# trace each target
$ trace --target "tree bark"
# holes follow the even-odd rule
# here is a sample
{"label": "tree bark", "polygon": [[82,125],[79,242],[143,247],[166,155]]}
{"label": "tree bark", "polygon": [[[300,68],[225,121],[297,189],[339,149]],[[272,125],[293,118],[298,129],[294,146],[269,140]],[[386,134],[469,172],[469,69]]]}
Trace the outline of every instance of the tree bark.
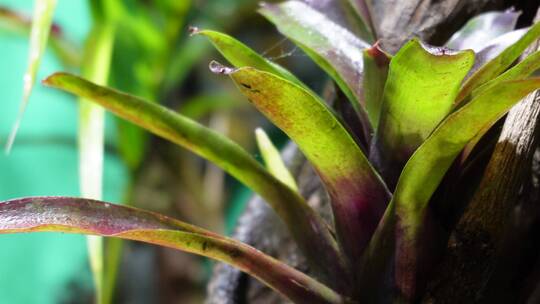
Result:
{"label": "tree bark", "polygon": [[[540,105],[540,91],[535,91],[526,97],[509,112],[494,150],[478,188],[460,220],[450,240],[447,253],[438,272],[440,274],[432,283],[426,301],[438,303],[454,303],[453,301],[466,298],[479,303],[490,302],[497,293],[499,302],[502,298],[517,298],[520,289],[502,291],[510,276],[526,277],[529,269],[524,269],[521,273],[515,269],[527,258],[530,265],[534,265],[535,256],[529,257],[520,254],[525,248],[531,227],[537,218],[537,204],[530,205],[531,189],[530,184],[533,155],[538,145]],[[540,41],[535,41],[523,55],[522,59],[540,48]],[[535,20],[540,19],[540,11]]]}

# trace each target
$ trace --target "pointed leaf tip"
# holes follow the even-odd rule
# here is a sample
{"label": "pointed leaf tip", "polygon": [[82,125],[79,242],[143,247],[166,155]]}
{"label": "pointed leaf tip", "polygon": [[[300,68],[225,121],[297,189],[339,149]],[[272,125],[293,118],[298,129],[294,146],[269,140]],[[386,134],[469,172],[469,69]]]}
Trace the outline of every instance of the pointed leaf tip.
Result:
{"label": "pointed leaf tip", "polygon": [[[76,95],[101,105],[117,115],[183,147],[187,148],[217,165],[259,194],[272,206],[287,225],[295,239],[306,254],[307,258],[314,267],[319,266],[321,273],[333,272],[337,269],[343,270],[343,265],[327,266],[338,263],[340,255],[337,246],[323,220],[310,208],[302,197],[273,176],[241,147],[224,136],[188,118],[166,108],[116,90],[97,85],[77,76],[62,73],[50,77],[46,82],[51,86]],[[327,275],[332,278],[341,277],[341,274]],[[317,251],[309,250],[314,246],[318,247]],[[321,259],[327,262],[321,263]]]}
{"label": "pointed leaf tip", "polygon": [[209,67],[210,71],[216,74],[219,74],[228,75],[236,71],[235,70],[235,69],[231,67],[226,66],[214,60],[212,60],[209,65]]}
{"label": "pointed leaf tip", "polygon": [[380,47],[380,40],[378,40],[370,47],[365,49],[365,53],[372,58],[373,58],[376,63],[379,67],[387,66],[390,62],[391,56]]}
{"label": "pointed leaf tip", "polygon": [[188,28],[188,32],[190,36],[192,36],[196,35],[200,33],[200,29],[198,27],[194,26],[189,26]]}
{"label": "pointed leaf tip", "polygon": [[268,286],[294,302],[334,304],[344,303],[345,299],[326,286],[301,272],[247,245],[198,227],[152,212],[89,199],[66,197],[28,197],[4,202],[0,202],[0,234],[34,232],[44,231],[100,235],[139,241],[184,251],[204,256],[228,263],[253,276]]}
{"label": "pointed leaf tip", "polygon": [[42,56],[46,47],[48,38],[51,30],[53,16],[57,1],[55,0],[36,0],[34,4],[33,17],[30,34],[30,42],[28,60],[28,65],[23,78],[23,95],[20,104],[19,111],[7,141],[5,148],[6,155],[10,152],[28,104],[33,86],[35,81],[36,75],[39,68]]}
{"label": "pointed leaf tip", "polygon": [[266,167],[275,177],[295,191],[298,192],[298,187],[293,177],[286,166],[282,159],[279,151],[274,145],[269,137],[266,133],[262,128],[257,128],[255,131],[256,139],[258,147]]}

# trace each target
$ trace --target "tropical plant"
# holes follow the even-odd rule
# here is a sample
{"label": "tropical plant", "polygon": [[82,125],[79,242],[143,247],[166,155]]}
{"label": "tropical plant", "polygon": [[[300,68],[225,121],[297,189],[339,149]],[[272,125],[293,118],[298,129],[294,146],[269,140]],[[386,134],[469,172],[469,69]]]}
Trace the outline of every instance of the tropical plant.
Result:
{"label": "tropical plant", "polygon": [[[351,105],[361,130],[344,116],[340,116],[318,95],[288,70],[265,58],[237,40],[223,33],[193,28],[191,34],[207,37],[233,68],[214,61],[209,65],[212,72],[228,76],[253,105],[295,142],[317,172],[330,196],[334,222],[328,223],[306,202],[263,131],[256,131],[266,169],[241,147],[222,135],[165,107],[68,73],[56,73],[43,80],[44,85],[62,90],[102,106],[120,117],[208,159],[264,198],[284,222],[314,272],[310,276],[240,242],[159,214],[84,198],[58,197],[31,197],[0,203],[0,233],[55,231],[105,236],[141,241],[195,253],[228,263],[251,275],[295,303],[384,303],[396,301],[414,302],[424,296],[426,285],[434,276],[432,269],[444,253],[449,236],[463,214],[451,202],[458,198],[464,201],[459,209],[472,200],[472,196],[464,195],[465,184],[477,182],[484,177],[469,177],[469,170],[478,163],[478,154],[487,153],[480,140],[515,104],[540,87],[540,78],[530,76],[540,67],[540,53],[536,51],[516,62],[540,35],[540,22],[525,31],[513,31],[519,14],[513,12],[493,13],[478,16],[452,37],[447,47],[433,47],[413,37],[392,56],[375,41],[377,35],[368,1],[348,1],[354,26],[350,32],[304,2],[291,0],[276,4],[265,4],[259,10],[329,75]],[[449,208],[454,212],[440,213],[444,208]],[[477,24],[489,23],[486,30]],[[477,186],[471,193],[484,190]]]}

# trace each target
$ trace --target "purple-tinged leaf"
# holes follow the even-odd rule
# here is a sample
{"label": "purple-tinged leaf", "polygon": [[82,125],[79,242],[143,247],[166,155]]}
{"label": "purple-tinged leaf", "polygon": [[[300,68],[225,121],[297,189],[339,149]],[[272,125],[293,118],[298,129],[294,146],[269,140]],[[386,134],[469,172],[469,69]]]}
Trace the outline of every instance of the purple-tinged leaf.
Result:
{"label": "purple-tinged leaf", "polygon": [[522,13],[510,10],[503,12],[487,12],[470,19],[460,30],[453,35],[447,43],[445,47],[458,50],[471,49],[476,52],[478,52],[490,44],[492,40],[502,35],[514,30],[517,20]]}
{"label": "purple-tinged leaf", "polygon": [[427,46],[415,38],[402,47],[396,55],[392,58],[384,91],[383,100],[379,123],[372,148],[370,152],[370,158],[379,170],[390,188],[394,188],[402,168],[413,153],[431,133],[435,128],[450,111],[463,79],[473,64],[474,54],[471,50],[461,51],[454,51],[443,48]]}
{"label": "purple-tinged leaf", "polygon": [[369,255],[365,263],[371,263],[370,258],[381,268],[369,271],[369,273],[385,272],[379,260],[390,257],[392,253],[384,251],[376,252],[372,250],[389,246],[396,246],[396,257],[395,281],[400,293],[409,299],[414,299],[416,295],[421,266],[425,261],[420,260],[419,255],[423,248],[430,245],[421,241],[420,234],[426,231],[426,216],[428,216],[428,202],[453,162],[468,142],[475,137],[477,133],[500,118],[516,103],[528,94],[540,87],[540,77],[523,80],[506,81],[487,90],[456,111],[449,115],[445,119],[416,151],[407,163],[401,174],[391,202],[370,246]]}
{"label": "purple-tinged leaf", "polygon": [[304,274],[247,245],[192,225],[158,214],[146,211],[88,199],[64,197],[30,197],[0,203],[0,233],[18,233],[47,231],[96,235],[140,241],[176,249],[208,257],[230,264],[251,275],[289,299],[297,303],[346,303],[345,299],[324,285]]}
{"label": "purple-tinged leaf", "polygon": [[351,102],[357,111],[361,111],[359,103],[363,100],[362,83],[362,74],[363,68],[362,49],[369,47],[369,44],[361,40],[346,29],[329,20],[326,16],[300,1],[286,1],[278,4],[264,4],[259,11],[264,16],[277,26],[278,30],[300,47],[327,73],[332,77]]}
{"label": "purple-tinged leaf", "polygon": [[523,52],[528,46],[540,36],[540,22],[533,25],[518,41],[507,48],[501,53],[499,55],[476,71],[464,84],[455,101],[455,105],[458,106],[468,98],[470,93],[480,86],[493,79],[506,70]]}
{"label": "purple-tinged leaf", "polygon": [[390,195],[384,183],[350,135],[322,100],[296,84],[267,72],[260,71],[246,66],[229,74],[241,92],[267,117],[290,137],[300,148],[315,168],[325,185],[332,199],[332,206],[339,240],[352,263],[354,272],[360,257],[384,211]]}
{"label": "purple-tinged leaf", "polygon": [[363,82],[366,110],[370,122],[374,129],[377,129],[379,121],[380,113],[383,100],[383,95],[388,73],[391,56],[383,51],[382,51],[377,42],[373,47],[363,50],[364,75]]}
{"label": "purple-tinged leaf", "polygon": [[[223,169],[260,195],[269,203],[285,223],[312,267],[318,271],[332,283],[338,282],[345,272],[344,266],[335,241],[323,221],[298,193],[279,181],[243,149],[226,137],[164,107],[115,90],[100,86],[76,76],[65,73],[58,73],[48,77],[42,82],[46,85],[66,91],[101,105],[117,115],[134,123],[157,135],[169,140],[194,152],[212,162]],[[311,250],[314,246],[319,250]]]}

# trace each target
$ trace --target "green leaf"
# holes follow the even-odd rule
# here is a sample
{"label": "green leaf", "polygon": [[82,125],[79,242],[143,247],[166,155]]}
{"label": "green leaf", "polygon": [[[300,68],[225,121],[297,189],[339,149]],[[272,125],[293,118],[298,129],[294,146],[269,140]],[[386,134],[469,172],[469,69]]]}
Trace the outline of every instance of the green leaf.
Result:
{"label": "green leaf", "polygon": [[[201,125],[192,120],[171,111],[161,106],[112,89],[98,86],[81,78],[65,73],[56,73],[42,82],[46,85],[55,87],[90,100],[103,106],[117,115],[142,127],[153,133],[188,149],[212,162],[242,182],[263,197],[283,220],[313,267],[329,278],[340,278],[344,272],[341,258],[335,243],[324,222],[320,218],[297,193],[274,177],[241,147],[224,136]],[[311,250],[315,246],[317,251]]]}
{"label": "green leaf", "polygon": [[411,219],[410,227],[419,225],[413,220],[424,211],[432,195],[455,158],[469,141],[484,127],[493,123],[501,117],[516,103],[528,94],[540,87],[540,78],[530,78],[532,79],[508,81],[502,82],[498,85],[487,90],[473,99],[469,103],[447,117],[414,154],[407,163],[400,177],[394,196],[398,212],[403,218]]}
{"label": "green leaf", "polygon": [[369,120],[374,129],[377,129],[380,117],[380,113],[382,105],[385,84],[386,84],[391,56],[382,51],[376,43],[373,47],[363,50],[364,78],[363,76],[363,82],[366,110]]}
{"label": "green leaf", "polygon": [[496,78],[488,82],[474,90],[471,94],[472,98],[473,98],[494,87],[505,81],[525,79],[540,68],[540,51],[536,51],[528,56],[523,60],[516,65],[505,72]]}
{"label": "green leaf", "polygon": [[120,238],[145,242],[201,255],[230,264],[251,275],[292,301],[299,303],[305,302],[314,303],[345,303],[344,299],[327,287],[302,273],[245,244],[162,215],[141,210],[87,199],[64,197],[34,197],[14,200],[0,203],[0,233],[19,233],[47,231],[52,232],[78,233]]}
{"label": "green leaf", "polygon": [[506,33],[513,31],[521,12],[509,11],[502,12],[489,12],[481,14],[469,20],[459,31],[455,33],[446,44],[446,47],[457,50],[472,49],[476,52],[478,52],[490,44],[492,40]]}
{"label": "green leaf", "polygon": [[536,23],[515,43],[507,48],[499,55],[476,71],[470,78],[468,78],[458,95],[455,102],[456,106],[458,106],[465,101],[469,94],[482,85],[496,77],[507,69],[523,52],[533,41],[540,37],[540,23]]}
{"label": "green leaf", "polygon": [[479,95],[461,108],[447,117],[414,154],[407,163],[399,179],[390,209],[394,206],[397,218],[396,238],[399,240],[396,251],[396,276],[402,279],[401,286],[413,286],[416,274],[422,262],[419,258],[417,250],[426,244],[421,244],[420,234],[423,227],[429,201],[448,169],[464,147],[480,131],[500,118],[516,103],[531,92],[540,88],[540,78],[503,82]]}
{"label": "green leaf", "polygon": [[223,56],[228,61],[235,67],[241,67],[250,66],[282,77],[304,87],[307,87],[291,73],[282,67],[261,56],[243,43],[230,36],[219,32],[208,30],[199,30],[195,28],[191,28],[192,35],[201,35],[206,36]]}
{"label": "green leaf", "polygon": [[57,0],[35,0],[34,5],[33,20],[31,29],[28,65],[27,69],[23,78],[23,96],[20,105],[19,112],[7,141],[5,149],[6,153],[9,153],[13,144],[29,100],[43,53],[44,53],[51,28],[53,16]]}
{"label": "green leaf", "polygon": [[383,213],[389,198],[389,193],[385,186],[349,133],[320,99],[301,87],[287,80],[266,72],[248,67],[231,71],[230,76],[242,93],[265,115],[296,143],[313,165],[323,181],[332,199],[332,205],[339,240],[352,261],[355,262],[367,244]]}
{"label": "green leaf", "polygon": [[[59,25],[52,23],[50,35],[50,42],[53,50],[65,66],[72,67],[79,67],[81,61],[80,50],[75,44],[64,37],[62,29]],[[23,15],[4,7],[0,7],[0,28],[12,32],[16,32],[25,35],[29,35],[31,30],[32,22],[30,17]]]}
{"label": "green leaf", "polygon": [[498,56],[507,48],[515,43],[526,33],[528,29],[520,29],[505,34],[498,37],[490,41],[488,45],[476,53],[474,66],[468,74],[471,75],[484,65],[492,60]]}
{"label": "green leaf", "polygon": [[362,111],[359,106],[359,102],[363,102],[362,81],[363,61],[361,49],[368,48],[369,44],[359,39],[346,29],[334,23],[321,13],[299,1],[287,1],[277,4],[264,4],[259,12],[276,25],[279,31],[300,47],[327,73],[332,77],[351,102],[357,111]]}
{"label": "green leaf", "polygon": [[383,102],[379,124],[376,132],[374,146],[370,152],[370,157],[381,173],[390,187],[393,188],[404,165],[411,155],[431,133],[440,122],[450,111],[462,81],[474,63],[474,53],[470,50],[456,52],[441,48],[426,46],[417,39],[413,39],[403,46],[391,60],[388,77],[384,91]]}
{"label": "green leaf", "polygon": [[[377,282],[381,282],[388,273],[388,264],[395,264],[395,270],[392,274],[402,295],[412,291],[408,287],[415,286],[419,269],[423,264],[424,268],[432,266],[428,260],[419,261],[419,252],[433,244],[420,239],[420,233],[430,233],[429,227],[425,227],[425,218],[428,214],[428,202],[439,185],[448,169],[466,144],[482,129],[500,118],[516,103],[531,92],[540,87],[540,78],[505,82],[485,92],[447,117],[418,149],[407,163],[401,175],[393,197],[376,231],[363,259],[363,266],[360,285],[363,290],[374,290],[366,293],[377,298],[381,287]],[[366,300],[374,303],[373,297]]]}
{"label": "green leaf", "polygon": [[[102,199],[102,182],[103,172],[105,116],[104,109],[81,97],[79,105],[79,128],[78,133],[79,155],[79,180],[81,196],[94,199]],[[86,43],[82,71],[83,75],[97,83],[105,85],[108,79],[113,48],[115,30],[114,25],[105,20],[98,20],[93,27]],[[105,280],[109,272],[116,273],[115,263],[110,263],[110,268],[105,266],[104,241],[101,237],[89,236],[88,241],[89,258],[95,284],[97,303],[107,304],[111,301],[114,288],[114,282]]]}
{"label": "green leaf", "polygon": [[[540,87],[540,77],[523,80],[504,81],[480,94],[469,103],[447,117],[441,124],[418,149],[407,163],[400,177],[394,196],[398,209],[404,217],[413,219],[412,215],[425,209],[430,198],[455,158],[463,148],[484,126],[492,124],[500,118],[516,103],[528,94]],[[417,224],[411,221],[411,225]]]}
{"label": "green leaf", "polygon": [[262,128],[257,128],[255,132],[256,136],[256,140],[264,162],[268,170],[277,178],[292,189],[298,192],[298,187],[293,177],[285,165],[277,148],[273,144],[268,136]]}
{"label": "green leaf", "polygon": [[245,106],[239,98],[234,98],[229,94],[225,92],[221,93],[217,92],[218,93],[210,93],[197,95],[184,101],[179,109],[179,113],[192,119],[198,120],[215,111],[233,110],[233,109]]}
{"label": "green leaf", "polygon": [[[528,56],[522,61],[501,75],[476,89],[471,94],[472,98],[473,98],[494,87],[505,81],[524,79],[528,77],[534,72],[540,68],[540,51],[538,51]],[[466,160],[476,145],[485,134],[493,125],[488,125],[481,131],[467,144],[463,151],[461,159],[462,162]]]}

